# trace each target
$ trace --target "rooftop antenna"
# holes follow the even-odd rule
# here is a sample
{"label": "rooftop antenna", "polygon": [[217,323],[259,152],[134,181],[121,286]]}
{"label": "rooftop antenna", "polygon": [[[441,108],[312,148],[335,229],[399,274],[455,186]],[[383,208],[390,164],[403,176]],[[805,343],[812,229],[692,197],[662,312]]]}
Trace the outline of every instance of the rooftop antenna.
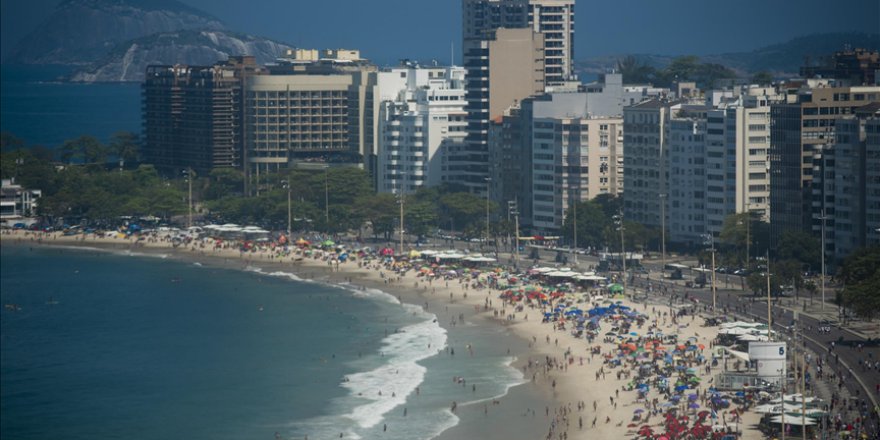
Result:
{"label": "rooftop antenna", "polygon": [[454,58],[454,41],[451,41],[450,46],[451,53],[450,66],[454,66],[455,65]]}

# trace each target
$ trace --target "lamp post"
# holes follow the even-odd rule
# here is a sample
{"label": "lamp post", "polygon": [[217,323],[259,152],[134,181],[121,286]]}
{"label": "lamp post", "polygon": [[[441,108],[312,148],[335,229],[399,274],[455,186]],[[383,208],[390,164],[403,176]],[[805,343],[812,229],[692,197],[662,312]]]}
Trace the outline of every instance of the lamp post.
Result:
{"label": "lamp post", "polygon": [[624,233],[624,222],[623,211],[621,210],[618,215],[612,217],[620,232],[621,246],[621,256],[623,275],[622,273],[623,287],[623,292],[624,296],[626,295],[627,285],[626,258],[625,254]]}
{"label": "lamp post", "polygon": [[485,241],[485,244],[488,248],[489,242],[490,229],[489,226],[490,222],[489,221],[489,209],[490,193],[490,189],[491,177],[485,177],[486,185],[486,202],[485,206],[486,216]]}
{"label": "lamp post", "polygon": [[402,258],[404,251],[404,202],[405,196],[402,191],[399,195],[400,212],[399,215],[400,216],[399,221],[400,230],[399,231],[399,252]]}
{"label": "lamp post", "polygon": [[330,226],[329,219],[329,182],[328,184],[329,176],[328,178],[329,172],[329,165],[325,164],[324,167],[325,173],[325,222],[328,233]]}
{"label": "lamp post", "polygon": [[188,184],[188,227],[192,227],[193,223],[193,212],[192,189],[192,181],[194,173],[191,167],[186,167],[188,168],[182,171]]}
{"label": "lamp post", "polygon": [[666,193],[659,193],[660,200],[661,214],[661,259],[662,263],[661,274],[661,281],[664,277],[663,276],[665,270],[666,262],[665,234],[665,215]]}
{"label": "lamp post", "polygon": [[821,293],[822,301],[821,310],[824,311],[825,309],[825,278],[826,274],[825,261],[825,229],[827,216],[826,215],[824,207],[821,212],[821,218],[820,216],[821,224]]}
{"label": "lamp post", "polygon": [[711,287],[712,291],[712,313],[715,314],[716,312],[716,304],[717,300],[716,287],[715,257],[714,237],[711,233],[703,235],[704,240],[704,244],[710,245],[711,257],[712,283]]}
{"label": "lamp post", "polygon": [[772,341],[772,316],[771,293],[771,283],[770,276],[769,247],[767,251],[766,268],[767,297],[768,328],[768,339]]}
{"label": "lamp post", "polygon": [[573,258],[575,266],[578,264],[577,257],[577,205],[579,198],[578,194],[575,194],[573,205],[570,209],[573,209],[573,239],[572,248]]}
{"label": "lamp post", "polygon": [[514,217],[515,225],[515,265],[518,269],[519,257],[519,219],[518,221],[519,215],[518,207],[519,206],[515,205]]}
{"label": "lamp post", "polygon": [[287,191],[287,228],[288,242],[291,238],[292,230],[292,220],[291,197],[291,186],[289,181],[285,180],[281,180],[282,185]]}

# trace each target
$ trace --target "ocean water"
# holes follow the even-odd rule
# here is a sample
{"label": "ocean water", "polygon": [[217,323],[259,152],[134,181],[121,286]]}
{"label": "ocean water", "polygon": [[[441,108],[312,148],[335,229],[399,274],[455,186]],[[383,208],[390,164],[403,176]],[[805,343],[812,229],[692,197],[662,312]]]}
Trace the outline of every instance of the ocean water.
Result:
{"label": "ocean water", "polygon": [[27,145],[40,145],[50,148],[57,148],[66,140],[83,135],[91,135],[106,143],[117,131],[130,131],[140,135],[141,127],[141,112],[140,83],[108,83],[88,84],[66,83],[57,80],[69,72],[69,68],[62,66],[33,66],[1,65],[0,70],[0,131],[9,132],[25,141]]}
{"label": "ocean water", "polygon": [[[304,281],[286,272],[265,272],[255,268],[228,269],[154,256],[57,248],[34,248],[6,245],[0,248],[0,299],[18,310],[4,307],[0,321],[0,437],[8,439],[89,439],[138,438],[243,439],[304,438],[315,439],[346,438],[429,439],[460,422],[450,410],[451,401],[465,406],[499,397],[523,380],[505,351],[495,346],[498,336],[467,323],[444,331],[435,315],[414,306],[400,304],[394,297],[378,290],[360,290]],[[455,375],[466,378],[466,387],[452,381]],[[475,346],[474,355],[468,355],[467,345]]]}

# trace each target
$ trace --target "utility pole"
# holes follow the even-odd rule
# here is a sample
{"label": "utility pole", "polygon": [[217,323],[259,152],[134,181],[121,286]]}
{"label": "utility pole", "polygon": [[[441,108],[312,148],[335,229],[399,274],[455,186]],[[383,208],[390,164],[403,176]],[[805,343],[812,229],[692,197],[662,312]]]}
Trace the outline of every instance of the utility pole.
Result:
{"label": "utility pole", "polygon": [[801,400],[802,406],[801,410],[802,414],[802,440],[807,440],[806,431],[806,426],[805,415],[806,405],[805,398],[806,388],[805,384],[806,364],[806,357],[805,346],[802,352],[801,373]]}
{"label": "utility pole", "polygon": [[491,177],[485,178],[486,184],[486,203],[485,207],[486,213],[486,217],[485,240],[485,244],[488,248],[489,244],[490,229],[489,226],[490,222],[489,221],[489,211],[490,191],[490,187]]}
{"label": "utility pole", "polygon": [[518,205],[516,211],[514,212],[515,228],[515,246],[516,244],[515,253],[515,259],[516,265],[518,268],[519,258],[519,222],[518,218],[519,214],[518,209]]}
{"label": "utility pole", "polygon": [[328,233],[330,226],[329,219],[329,182],[328,184],[329,176],[328,178],[329,170],[329,165],[325,164],[324,166],[325,174],[325,221]]}
{"label": "utility pole", "polygon": [[707,241],[703,244],[710,244],[711,257],[712,283],[711,287],[712,291],[712,313],[715,314],[716,312],[717,298],[716,283],[715,260],[715,255],[714,238],[711,233],[707,233],[709,234],[704,234],[704,239]]}
{"label": "utility pole", "polygon": [[399,252],[402,258],[404,254],[404,200],[405,196],[401,188],[400,199],[400,217],[399,221],[400,225],[399,240],[400,241],[399,248]]}
{"label": "utility pole", "polygon": [[747,234],[746,245],[746,250],[745,269],[748,270],[749,268],[750,246],[750,232],[751,214],[750,205],[748,202],[746,205],[747,210],[746,211],[747,216],[746,223],[746,229]]}
{"label": "utility pole", "polygon": [[288,243],[291,239],[292,229],[292,221],[291,198],[291,187],[290,182],[286,180],[281,181],[283,187],[287,189],[287,227]]}
{"label": "utility pole", "polygon": [[573,237],[574,241],[572,245],[572,249],[574,264],[577,265],[577,202],[579,198],[576,195],[573,207]]}
{"label": "utility pole", "polygon": [[191,167],[187,167],[187,169],[183,171],[184,174],[188,183],[188,227],[193,227],[193,208],[192,187],[193,171]]}
{"label": "utility pole", "polygon": [[618,230],[620,231],[621,247],[621,256],[623,275],[622,273],[623,287],[623,292],[625,297],[627,289],[627,282],[626,259],[625,253],[624,230],[624,222],[623,211],[621,210],[618,215],[612,216],[618,226]]}
{"label": "utility pole", "polygon": [[513,209],[514,201],[508,201],[507,204],[508,208],[507,213],[507,224],[505,229],[507,229],[507,245],[508,247],[512,245],[510,233],[509,228],[510,220],[511,220],[510,216]]}
{"label": "utility pole", "polygon": [[769,249],[767,250],[766,271],[767,293],[767,302],[768,324],[768,340],[772,340],[772,323],[771,288],[769,258]]}
{"label": "utility pole", "polygon": [[825,234],[826,220],[827,218],[824,207],[821,212],[821,257],[821,290],[822,302],[821,309],[824,313],[825,307],[825,278],[826,274],[825,261],[825,249],[826,245],[825,240]]}
{"label": "utility pole", "polygon": [[659,193],[660,200],[661,214],[661,259],[662,263],[661,274],[661,281],[664,277],[663,274],[665,273],[666,261],[665,234],[665,213],[666,193]]}

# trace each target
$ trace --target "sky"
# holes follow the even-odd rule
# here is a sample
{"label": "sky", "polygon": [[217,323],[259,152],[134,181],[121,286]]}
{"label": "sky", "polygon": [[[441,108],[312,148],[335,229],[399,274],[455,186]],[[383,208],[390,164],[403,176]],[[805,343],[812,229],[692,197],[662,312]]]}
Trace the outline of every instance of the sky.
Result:
{"label": "sky", "polygon": [[[873,0],[620,0],[611,1],[578,0],[576,4],[575,58],[628,53],[647,53],[673,55],[690,54],[700,55],[751,50],[811,33],[849,31],[880,32],[880,2]],[[460,46],[461,18],[460,0],[181,0],[186,4],[203,10],[219,18],[234,30],[275,39],[300,47],[317,48],[339,47],[360,49],[363,56],[382,64],[394,63],[402,58],[448,62],[452,45]],[[44,20],[60,0],[0,0],[0,41],[4,55],[24,36]]]}

